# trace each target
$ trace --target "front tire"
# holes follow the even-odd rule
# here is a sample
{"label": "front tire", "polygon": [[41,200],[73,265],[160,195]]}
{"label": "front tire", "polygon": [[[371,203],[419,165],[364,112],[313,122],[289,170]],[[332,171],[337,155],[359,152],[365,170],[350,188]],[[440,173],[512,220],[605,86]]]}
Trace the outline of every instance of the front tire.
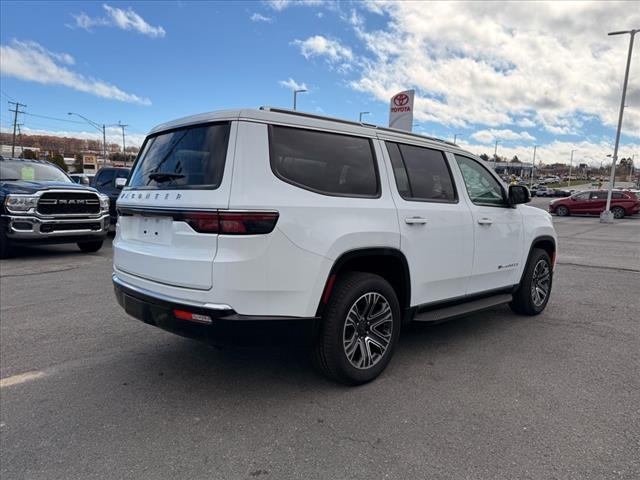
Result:
{"label": "front tire", "polygon": [[390,360],[399,336],[401,319],[400,308],[395,292],[389,283],[378,275],[359,272],[349,272],[339,277],[323,315],[321,329],[314,348],[314,362],[326,376],[338,382],[351,385],[363,384],[376,378],[386,367]]}
{"label": "front tire", "polygon": [[534,249],[527,265],[519,286],[513,296],[513,300],[509,305],[514,312],[526,315],[538,315],[546,308],[551,292],[553,276],[553,271],[550,257],[545,250],[539,249]]}
{"label": "front tire", "polygon": [[85,253],[91,253],[99,251],[102,247],[104,242],[103,240],[98,240],[100,241],[96,241],[78,242],[77,244],[81,251]]}
{"label": "front tire", "polygon": [[556,208],[556,214],[559,216],[568,216],[570,212],[569,213],[569,209],[566,206],[562,205],[561,205]]}

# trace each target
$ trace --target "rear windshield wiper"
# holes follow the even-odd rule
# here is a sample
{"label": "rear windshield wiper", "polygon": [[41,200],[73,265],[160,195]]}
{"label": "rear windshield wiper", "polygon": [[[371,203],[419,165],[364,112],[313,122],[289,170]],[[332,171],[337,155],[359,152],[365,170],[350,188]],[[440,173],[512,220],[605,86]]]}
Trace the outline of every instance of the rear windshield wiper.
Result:
{"label": "rear windshield wiper", "polygon": [[148,178],[157,182],[158,183],[162,183],[173,180],[174,180],[186,177],[182,174],[172,173],[155,172],[148,174]]}

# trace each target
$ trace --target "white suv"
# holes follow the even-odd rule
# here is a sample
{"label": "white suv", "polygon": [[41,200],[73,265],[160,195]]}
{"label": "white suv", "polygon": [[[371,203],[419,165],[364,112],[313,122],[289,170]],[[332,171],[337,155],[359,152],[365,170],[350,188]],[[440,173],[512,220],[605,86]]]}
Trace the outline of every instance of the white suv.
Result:
{"label": "white suv", "polygon": [[388,365],[402,325],[411,321],[438,321],[507,303],[518,313],[536,315],[544,309],[550,296],[557,240],[549,213],[521,204],[530,201],[526,186],[505,186],[484,161],[448,142],[405,132],[280,109],[264,108],[257,110],[228,110],[188,117],[156,127],[147,137],[125,188],[118,199],[118,226],[114,246],[114,284],[118,301],[129,314],[145,322],[179,334],[215,342],[218,327],[247,320],[312,320],[317,327],[313,356],[324,373],[341,382],[355,384],[373,379]]}

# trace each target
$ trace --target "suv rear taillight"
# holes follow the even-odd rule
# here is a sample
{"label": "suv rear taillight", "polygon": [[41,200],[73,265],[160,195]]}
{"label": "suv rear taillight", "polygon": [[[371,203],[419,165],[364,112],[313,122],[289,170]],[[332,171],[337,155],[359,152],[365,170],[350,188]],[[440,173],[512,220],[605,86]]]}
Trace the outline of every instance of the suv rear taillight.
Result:
{"label": "suv rear taillight", "polygon": [[175,220],[184,221],[190,225],[193,230],[200,233],[213,233],[229,235],[247,235],[266,234],[271,232],[275,228],[279,215],[277,212],[185,212],[177,218],[174,217]]}

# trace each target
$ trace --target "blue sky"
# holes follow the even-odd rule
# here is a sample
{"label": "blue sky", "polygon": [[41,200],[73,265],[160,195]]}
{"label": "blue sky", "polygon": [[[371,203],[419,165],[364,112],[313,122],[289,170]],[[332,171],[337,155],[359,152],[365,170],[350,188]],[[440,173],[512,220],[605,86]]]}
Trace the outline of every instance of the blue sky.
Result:
{"label": "blue sky", "polygon": [[[92,129],[65,114],[72,110],[100,123],[126,122],[131,140],[139,142],[154,125],[181,116],[217,109],[266,105],[291,107],[291,88],[284,83],[305,85],[310,91],[297,97],[302,110],[357,120],[359,111],[369,111],[366,121],[386,126],[388,119],[388,97],[404,87],[417,89],[416,131],[451,139],[456,132],[462,144],[474,151],[492,153],[494,140],[499,140],[498,154],[526,159],[536,144],[543,161],[565,161],[570,150],[577,147],[579,159],[596,164],[611,151],[628,39],[606,37],[607,29],[640,27],[640,16],[629,4],[619,3],[600,11],[591,4],[572,4],[571,13],[550,3],[539,6],[536,18],[522,26],[523,6],[404,3],[273,2],[1,2],[2,78],[2,131],[12,124],[7,100],[17,100],[27,105],[23,131],[72,132],[89,137]],[[628,113],[620,156],[640,152],[640,93],[638,69],[632,70]],[[111,130],[109,139],[118,142],[117,129]],[[557,22],[565,22],[562,35],[557,34]]]}

